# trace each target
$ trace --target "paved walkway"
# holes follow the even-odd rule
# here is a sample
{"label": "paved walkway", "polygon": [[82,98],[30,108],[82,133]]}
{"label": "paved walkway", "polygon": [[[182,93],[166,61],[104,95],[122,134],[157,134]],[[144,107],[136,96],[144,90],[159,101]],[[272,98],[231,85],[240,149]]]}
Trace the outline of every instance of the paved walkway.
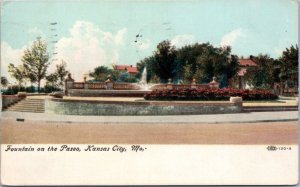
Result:
{"label": "paved walkway", "polygon": [[35,120],[47,122],[53,122],[82,123],[90,122],[88,123],[109,124],[170,124],[191,124],[212,123],[216,124],[221,123],[254,123],[259,122],[294,121],[298,121],[298,111],[291,111],[269,112],[254,112],[244,113],[228,114],[194,115],[185,115],[163,116],[84,116],[66,115],[62,115],[39,113],[15,112],[9,111],[5,111],[1,113],[1,118],[6,119],[15,119],[19,118],[27,120]]}

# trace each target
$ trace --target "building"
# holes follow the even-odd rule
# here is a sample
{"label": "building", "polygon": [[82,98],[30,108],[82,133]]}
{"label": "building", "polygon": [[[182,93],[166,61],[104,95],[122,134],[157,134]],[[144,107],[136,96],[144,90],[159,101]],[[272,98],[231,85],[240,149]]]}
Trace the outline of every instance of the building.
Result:
{"label": "building", "polygon": [[245,76],[249,70],[257,67],[258,66],[254,59],[250,57],[249,59],[239,59],[239,65],[240,69],[237,74],[237,85],[234,85],[234,87],[238,87],[240,89],[247,89],[251,88],[251,86],[247,81],[245,78]]}
{"label": "building", "polygon": [[135,67],[131,65],[115,65],[113,66],[114,70],[118,70],[122,72],[128,72],[131,76],[135,76],[138,72],[138,71],[137,67]]}

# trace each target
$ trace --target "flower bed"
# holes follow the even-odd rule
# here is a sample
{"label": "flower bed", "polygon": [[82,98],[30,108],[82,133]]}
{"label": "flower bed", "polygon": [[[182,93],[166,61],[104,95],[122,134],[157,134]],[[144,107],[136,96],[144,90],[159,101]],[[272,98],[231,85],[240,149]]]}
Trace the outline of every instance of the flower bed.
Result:
{"label": "flower bed", "polygon": [[229,100],[230,97],[242,97],[244,101],[245,100],[274,100],[278,99],[278,96],[274,94],[267,90],[247,90],[233,89],[228,88],[224,89],[191,89],[169,90],[155,90],[150,93],[144,95],[145,100]]}

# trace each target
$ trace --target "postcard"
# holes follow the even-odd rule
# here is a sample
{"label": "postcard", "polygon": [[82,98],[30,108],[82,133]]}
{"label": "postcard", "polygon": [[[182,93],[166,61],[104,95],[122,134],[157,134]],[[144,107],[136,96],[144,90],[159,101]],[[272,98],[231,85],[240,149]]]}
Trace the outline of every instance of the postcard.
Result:
{"label": "postcard", "polygon": [[87,0],[56,0],[50,1],[26,0],[6,0],[1,2],[1,111],[0,115],[1,165],[1,185],[218,185],[296,185],[299,179],[298,160],[298,87],[299,83],[298,68],[298,1],[294,0]]}

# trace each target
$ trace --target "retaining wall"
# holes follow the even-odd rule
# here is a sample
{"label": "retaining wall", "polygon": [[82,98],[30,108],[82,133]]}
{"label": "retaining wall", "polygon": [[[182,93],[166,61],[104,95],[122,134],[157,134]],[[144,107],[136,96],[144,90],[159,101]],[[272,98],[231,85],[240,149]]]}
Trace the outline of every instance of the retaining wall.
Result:
{"label": "retaining wall", "polygon": [[168,101],[134,101],[136,102],[128,101],[99,101],[69,100],[71,99],[66,100],[57,98],[46,99],[45,106],[45,112],[55,114],[78,115],[106,115],[111,116],[118,115],[122,116],[123,115],[179,115],[205,114],[237,113],[242,111],[242,103],[224,102],[225,101],[215,102],[202,102]]}
{"label": "retaining wall", "polygon": [[2,95],[2,108],[6,108],[15,103],[21,100],[21,98],[20,98],[16,95]]}

